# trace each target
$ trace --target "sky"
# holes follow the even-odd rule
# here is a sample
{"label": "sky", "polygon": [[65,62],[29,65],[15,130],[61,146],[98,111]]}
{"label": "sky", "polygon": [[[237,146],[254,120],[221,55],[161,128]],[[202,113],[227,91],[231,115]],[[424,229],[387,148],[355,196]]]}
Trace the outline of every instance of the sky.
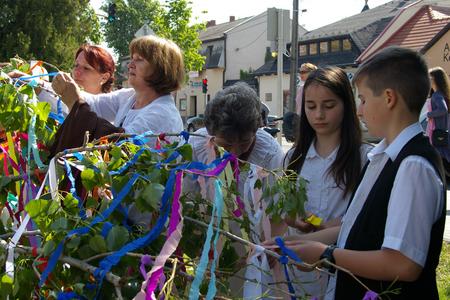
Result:
{"label": "sky", "polygon": [[[194,20],[201,22],[211,20],[216,20],[216,24],[227,22],[230,16],[235,16],[236,19],[256,15],[261,13],[271,7],[286,9],[290,10],[292,15],[293,0],[191,0]],[[306,9],[306,12],[299,12],[299,24],[308,30],[312,30],[339,20],[346,17],[359,13],[365,5],[365,0],[299,0],[299,11]],[[390,1],[386,0],[369,0],[368,4],[370,8],[375,7]],[[91,0],[91,5],[98,10],[104,0]]]}

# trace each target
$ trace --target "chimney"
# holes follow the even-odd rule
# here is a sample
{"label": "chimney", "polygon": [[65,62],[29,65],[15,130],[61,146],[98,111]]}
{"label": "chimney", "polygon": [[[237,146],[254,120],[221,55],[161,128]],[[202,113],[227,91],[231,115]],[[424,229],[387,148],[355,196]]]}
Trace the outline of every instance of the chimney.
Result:
{"label": "chimney", "polygon": [[216,20],[209,20],[211,21],[207,21],[206,25],[207,29],[209,27],[211,27],[216,25]]}
{"label": "chimney", "polygon": [[235,16],[229,16],[229,22],[231,22],[235,21]]}

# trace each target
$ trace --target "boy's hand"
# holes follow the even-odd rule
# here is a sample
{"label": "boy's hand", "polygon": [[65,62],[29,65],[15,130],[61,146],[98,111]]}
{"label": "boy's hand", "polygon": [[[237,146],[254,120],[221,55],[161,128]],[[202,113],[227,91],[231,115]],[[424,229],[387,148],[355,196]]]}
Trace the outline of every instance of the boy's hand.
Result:
{"label": "boy's hand", "polygon": [[52,83],[52,87],[55,92],[61,96],[63,102],[67,105],[70,110],[75,103],[81,100],[81,97],[79,88],[75,81],[72,78],[69,73],[60,72],[54,79]]}
{"label": "boy's hand", "polygon": [[313,264],[319,261],[321,255],[326,249],[327,245],[319,242],[312,241],[298,240],[293,241],[285,241],[285,245],[292,250],[295,251],[298,256],[306,263]]}

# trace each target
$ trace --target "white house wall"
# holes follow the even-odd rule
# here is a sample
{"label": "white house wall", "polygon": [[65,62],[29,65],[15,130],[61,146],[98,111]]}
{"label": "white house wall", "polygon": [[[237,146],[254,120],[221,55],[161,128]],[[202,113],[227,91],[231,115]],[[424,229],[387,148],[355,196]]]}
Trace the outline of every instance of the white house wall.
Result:
{"label": "white house wall", "polygon": [[263,12],[244,23],[230,30],[226,34],[226,65],[225,80],[230,80],[239,79],[240,75],[240,70],[248,71],[250,69],[255,70],[264,64],[264,60],[266,51],[266,47],[270,46],[270,42],[267,39],[267,12]]}
{"label": "white house wall", "polygon": [[[281,102],[277,97],[277,75],[266,75],[259,77],[260,97],[261,101],[267,105],[270,110],[270,114],[273,115],[282,116],[282,106]],[[283,74],[283,90],[287,92],[289,91],[289,80],[290,76],[287,74]],[[272,100],[268,102],[268,94],[271,94]]]}

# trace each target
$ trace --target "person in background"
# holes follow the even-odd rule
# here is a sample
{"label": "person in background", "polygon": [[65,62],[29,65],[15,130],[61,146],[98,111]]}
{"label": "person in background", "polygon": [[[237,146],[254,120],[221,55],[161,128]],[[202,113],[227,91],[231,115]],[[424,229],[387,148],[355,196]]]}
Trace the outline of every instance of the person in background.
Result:
{"label": "person in background", "polygon": [[301,104],[303,92],[303,87],[306,80],[311,72],[317,69],[317,66],[311,63],[302,63],[299,70],[300,81],[300,85],[297,91],[296,102],[296,112],[299,116],[301,114],[302,102]]}
{"label": "person in background", "polygon": [[[128,83],[132,88],[117,90],[109,93],[96,95],[80,91],[79,87],[75,80],[67,73],[60,73],[54,79],[52,85],[55,91],[60,94],[63,101],[71,111],[75,104],[85,103],[89,105],[90,110],[98,116],[111,122],[126,133],[133,134],[141,134],[151,130],[154,134],[165,133],[180,133],[183,129],[183,124],[171,93],[180,88],[184,80],[184,65],[182,52],[176,44],[168,40],[153,36],[145,36],[134,39],[130,44],[130,54],[131,60],[128,66]],[[156,140],[152,139],[149,145],[153,145]]]}
{"label": "person in background", "polygon": [[[304,85],[302,105],[298,135],[302,137],[287,154],[285,160],[285,167],[295,172],[307,181],[306,189],[308,200],[305,204],[305,210],[309,213],[321,218],[322,222],[321,226],[314,226],[304,220],[309,216],[299,217],[294,220],[286,217],[285,221],[289,226],[288,235],[300,234],[325,228],[327,223],[336,224],[344,214],[349,204],[351,196],[357,185],[362,167],[367,162],[367,154],[372,147],[367,144],[362,143],[358,117],[352,89],[346,73],[338,67],[324,67],[311,72]],[[297,295],[312,295],[320,298],[325,294],[328,275],[318,272],[301,272],[294,268],[294,277],[300,283],[295,285]]]}
{"label": "person in background", "polygon": [[[399,47],[388,47],[377,53],[359,67],[353,79],[357,87],[361,102],[357,113],[364,119],[371,134],[385,138],[368,153],[369,162],[363,170],[364,174],[340,225],[302,236],[285,243],[307,263],[313,263],[325,259],[349,271],[363,283],[364,287],[348,274],[338,269],[335,277],[329,277],[326,299],[362,299],[368,289],[378,294],[387,290],[399,289],[399,294],[389,294],[389,299],[438,299],[436,275],[442,244],[446,212],[446,193],[445,178],[441,158],[425,136],[419,123],[419,114],[430,89],[430,82],[426,62],[419,52]],[[332,272],[336,271],[330,264],[324,263],[322,267],[328,268]]]}
{"label": "person in background", "polygon": [[430,139],[431,144],[435,147],[440,154],[442,158],[447,177],[449,177],[450,171],[450,147],[448,137],[447,140],[447,145],[435,145],[432,138],[434,129],[448,131],[448,118],[450,110],[449,100],[450,98],[450,82],[448,76],[441,67],[436,67],[429,70],[431,85],[431,97],[429,101],[427,101],[427,115],[428,119],[427,130],[426,132]]}
{"label": "person in background", "polygon": [[[114,82],[115,64],[112,56],[107,50],[100,46],[95,45],[83,44],[77,49],[74,59],[74,67],[72,71],[72,75],[76,83],[86,92],[92,94],[108,93],[111,92]],[[37,81],[41,84],[35,90],[39,100],[40,101],[48,102],[51,106],[53,112],[58,113],[58,98],[55,94],[49,82],[42,80]],[[18,71],[14,71],[7,75],[15,78],[29,75]],[[64,103],[61,103],[61,109],[64,115],[67,115],[69,111],[67,107]],[[45,71],[45,69],[39,68]]]}

